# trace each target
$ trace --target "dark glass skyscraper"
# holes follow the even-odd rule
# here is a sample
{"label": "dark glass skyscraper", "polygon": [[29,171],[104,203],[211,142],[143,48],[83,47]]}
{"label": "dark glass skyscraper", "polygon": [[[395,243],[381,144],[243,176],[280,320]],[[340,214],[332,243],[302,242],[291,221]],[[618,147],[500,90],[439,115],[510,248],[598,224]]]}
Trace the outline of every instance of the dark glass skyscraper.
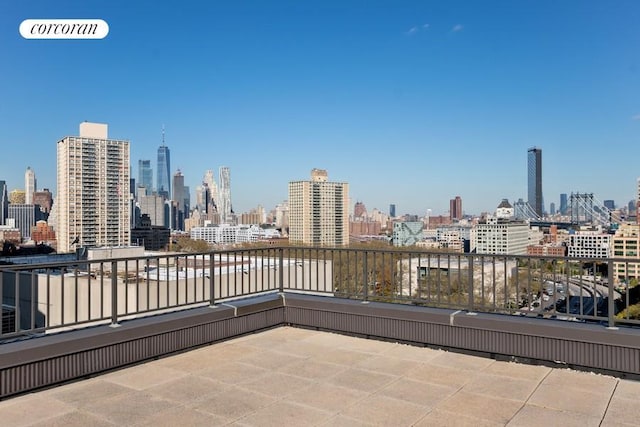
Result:
{"label": "dark glass skyscraper", "polygon": [[535,147],[528,149],[528,203],[538,216],[543,216],[542,178],[542,149]]}
{"label": "dark glass skyscraper", "polygon": [[8,217],[8,209],[9,201],[7,188],[5,180],[0,180],[0,225],[5,225],[5,222]]}
{"label": "dark glass skyscraper", "polygon": [[178,217],[175,225],[175,229],[180,230],[184,230],[183,223],[183,218],[186,218],[185,212],[184,201],[185,197],[184,192],[184,176],[179,169],[173,176],[173,194],[172,199],[176,208],[177,213]]}
{"label": "dark glass skyscraper", "polygon": [[138,186],[145,186],[145,195],[151,195],[153,188],[153,177],[151,165],[151,160],[139,160],[138,165]]}
{"label": "dark glass skyscraper", "polygon": [[565,215],[567,214],[568,208],[568,198],[566,193],[561,193],[560,196],[560,214]]}
{"label": "dark glass skyscraper", "polygon": [[170,169],[170,153],[169,148],[165,145],[164,134],[164,130],[163,128],[162,139],[162,145],[158,148],[157,159],[157,194],[169,200],[171,193],[170,178],[171,180]]}

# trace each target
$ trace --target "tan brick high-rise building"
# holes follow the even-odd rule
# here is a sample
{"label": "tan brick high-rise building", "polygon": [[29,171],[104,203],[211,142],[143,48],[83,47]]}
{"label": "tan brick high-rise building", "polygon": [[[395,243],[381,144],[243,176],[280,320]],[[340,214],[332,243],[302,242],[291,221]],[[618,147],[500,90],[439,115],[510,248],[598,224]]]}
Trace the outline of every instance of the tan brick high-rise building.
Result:
{"label": "tan brick high-rise building", "polygon": [[289,241],[296,243],[317,246],[340,246],[349,244],[349,206],[348,183],[342,182],[329,182],[327,170],[312,169],[310,181],[293,181],[289,183]]}
{"label": "tan brick high-rise building", "polygon": [[97,247],[106,246],[113,247],[130,245],[130,154],[128,141],[109,139],[107,125],[85,122],[80,124],[80,136],[66,136],[57,143],[57,195],[54,207],[57,213],[57,228],[58,252],[63,253],[73,251],[76,246]]}
{"label": "tan brick high-rise building", "polygon": [[622,224],[613,237],[612,242],[613,250],[612,257],[616,259],[624,259],[625,261],[614,262],[614,276],[617,282],[626,282],[634,279],[636,280],[640,279],[640,225],[636,224]]}

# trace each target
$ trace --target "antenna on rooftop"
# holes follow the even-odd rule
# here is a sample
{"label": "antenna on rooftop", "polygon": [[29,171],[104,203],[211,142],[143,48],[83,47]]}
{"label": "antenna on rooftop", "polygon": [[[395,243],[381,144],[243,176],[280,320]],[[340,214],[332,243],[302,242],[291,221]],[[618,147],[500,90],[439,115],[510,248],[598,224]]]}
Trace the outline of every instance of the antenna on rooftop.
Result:
{"label": "antenna on rooftop", "polygon": [[163,123],[162,128],[162,146],[165,146],[165,126]]}

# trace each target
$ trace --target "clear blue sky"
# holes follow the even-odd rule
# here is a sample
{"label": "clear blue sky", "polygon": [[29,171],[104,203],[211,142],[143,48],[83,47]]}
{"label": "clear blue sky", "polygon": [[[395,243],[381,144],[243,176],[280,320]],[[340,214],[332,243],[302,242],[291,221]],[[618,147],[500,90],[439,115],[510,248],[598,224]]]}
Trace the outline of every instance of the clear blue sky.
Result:
{"label": "clear blue sky", "polygon": [[[332,180],[349,182],[351,199],[387,211],[389,203],[395,203],[399,213],[447,213],[449,199],[460,194],[467,214],[495,209],[501,198],[526,198],[527,149],[535,145],[543,149],[543,188],[546,207],[563,192],[582,191],[623,204],[635,197],[636,178],[640,175],[640,1],[473,1],[147,1],[12,1],[3,2],[0,20],[0,176],[11,189],[24,187],[24,171],[28,165],[35,170],[39,186],[55,190],[56,141],[66,135],[77,135],[80,121],[108,122],[110,137],[130,139],[133,176],[137,178],[137,160],[152,159],[153,169],[164,123],[173,172],[180,167],[193,194],[205,171],[230,166],[234,211],[241,212],[261,204],[268,209],[287,197],[287,182],[307,178],[314,167],[327,169]],[[24,40],[17,31],[21,21],[30,18],[99,18],[110,24],[110,34],[103,40]]]}

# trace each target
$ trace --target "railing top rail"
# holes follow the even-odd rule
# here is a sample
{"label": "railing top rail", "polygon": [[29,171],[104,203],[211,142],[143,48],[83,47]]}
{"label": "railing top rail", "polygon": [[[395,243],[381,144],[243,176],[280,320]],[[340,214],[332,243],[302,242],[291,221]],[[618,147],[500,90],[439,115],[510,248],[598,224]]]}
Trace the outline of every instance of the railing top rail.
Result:
{"label": "railing top rail", "polygon": [[191,258],[205,257],[215,255],[237,254],[241,253],[246,254],[258,252],[270,252],[287,251],[288,258],[297,251],[329,252],[348,253],[361,252],[398,255],[402,256],[407,255],[418,257],[448,257],[496,259],[538,260],[556,262],[605,263],[609,262],[632,263],[640,261],[627,258],[588,258],[561,256],[545,255],[484,254],[434,251],[417,248],[372,248],[360,247],[356,248],[344,247],[298,246],[261,246],[259,247],[250,247],[212,250],[203,252],[178,252],[156,253],[141,256],[102,258],[90,260],[86,259],[28,264],[6,264],[0,265],[0,271],[17,271],[74,267],[80,265],[130,261],[143,261],[160,259]]}

